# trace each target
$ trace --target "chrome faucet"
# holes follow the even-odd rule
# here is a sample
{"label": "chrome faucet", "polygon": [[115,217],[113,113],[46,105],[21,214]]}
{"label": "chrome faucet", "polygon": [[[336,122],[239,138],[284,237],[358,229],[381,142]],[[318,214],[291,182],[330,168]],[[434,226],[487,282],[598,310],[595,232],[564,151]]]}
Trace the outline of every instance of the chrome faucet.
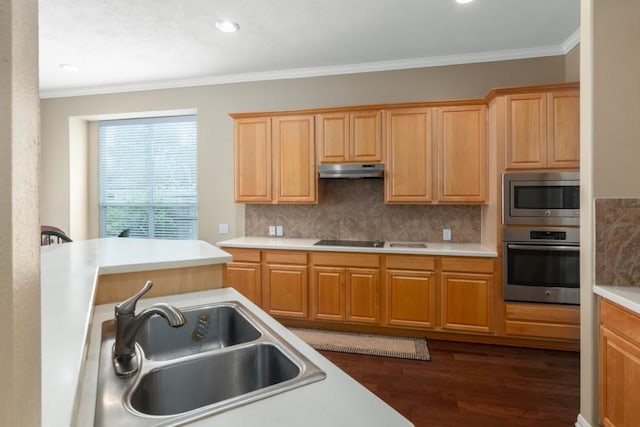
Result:
{"label": "chrome faucet", "polygon": [[180,327],[186,323],[186,319],[180,310],[166,303],[159,303],[149,306],[136,315],[135,311],[138,300],[152,288],[153,284],[151,281],[147,281],[144,287],[136,294],[122,302],[115,305],[115,326],[116,332],[115,343],[112,351],[113,355],[113,366],[118,377],[128,377],[136,373],[139,367],[139,363],[137,359],[135,347],[137,336],[143,326],[149,318],[156,314],[165,318],[171,327]]}

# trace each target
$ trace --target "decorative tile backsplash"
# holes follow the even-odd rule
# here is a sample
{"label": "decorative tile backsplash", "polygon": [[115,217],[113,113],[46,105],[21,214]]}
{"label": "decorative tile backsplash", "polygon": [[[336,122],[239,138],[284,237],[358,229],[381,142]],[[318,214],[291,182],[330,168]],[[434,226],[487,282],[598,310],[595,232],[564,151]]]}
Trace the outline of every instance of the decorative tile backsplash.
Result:
{"label": "decorative tile backsplash", "polygon": [[245,210],[245,235],[250,236],[267,236],[269,225],[283,225],[285,238],[310,238],[400,241],[416,242],[421,241],[442,242],[442,228],[452,229],[452,243],[479,243],[481,239],[481,206],[472,206],[388,205],[384,205],[384,181],[380,179],[362,179],[350,180],[340,179],[338,180],[322,180],[319,192],[319,205],[257,205],[247,204]]}
{"label": "decorative tile backsplash", "polygon": [[640,286],[640,199],[596,199],[595,204],[596,248],[596,283],[602,285],[627,286]]}

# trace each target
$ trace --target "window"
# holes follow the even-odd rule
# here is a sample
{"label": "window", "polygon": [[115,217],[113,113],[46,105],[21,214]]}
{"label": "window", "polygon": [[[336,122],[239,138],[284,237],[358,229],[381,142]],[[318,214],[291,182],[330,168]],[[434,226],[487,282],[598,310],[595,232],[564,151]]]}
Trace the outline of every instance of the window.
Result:
{"label": "window", "polygon": [[101,121],[98,125],[100,237],[115,236],[128,229],[131,237],[167,239],[197,239],[197,129],[195,116],[170,117]]}

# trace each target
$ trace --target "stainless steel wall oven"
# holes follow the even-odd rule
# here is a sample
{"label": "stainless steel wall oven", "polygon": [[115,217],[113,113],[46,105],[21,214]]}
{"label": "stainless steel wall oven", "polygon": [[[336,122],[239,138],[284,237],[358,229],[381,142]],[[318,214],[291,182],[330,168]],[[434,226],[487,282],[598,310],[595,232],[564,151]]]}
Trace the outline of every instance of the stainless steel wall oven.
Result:
{"label": "stainless steel wall oven", "polygon": [[504,299],[508,301],[517,301],[538,302],[579,305],[580,270],[579,253],[579,228],[540,227],[530,228],[503,227],[503,251],[504,261],[503,265]]}

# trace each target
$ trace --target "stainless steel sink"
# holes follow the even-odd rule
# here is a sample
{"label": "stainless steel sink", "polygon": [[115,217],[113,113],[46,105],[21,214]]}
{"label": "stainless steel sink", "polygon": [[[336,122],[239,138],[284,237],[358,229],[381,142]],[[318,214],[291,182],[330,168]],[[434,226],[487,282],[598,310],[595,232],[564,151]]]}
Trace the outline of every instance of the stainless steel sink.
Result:
{"label": "stainless steel sink", "polygon": [[173,415],[241,396],[293,379],[300,374],[300,368],[273,344],[256,344],[231,351],[213,354],[209,357],[197,359],[152,370],[143,376],[135,387],[130,398],[132,408],[141,413],[151,415]]}
{"label": "stainless steel sink", "polygon": [[137,341],[142,348],[145,358],[152,360],[168,360],[201,352],[213,350],[240,344],[258,339],[262,334],[232,305],[219,304],[215,306],[198,306],[180,310],[188,321],[184,327],[176,328],[167,327],[167,321],[157,316],[149,319],[139,334]]}
{"label": "stainless steel sink", "polygon": [[187,319],[186,325],[177,329],[170,328],[164,319],[151,319],[140,334],[136,350],[141,367],[133,377],[117,378],[112,363],[112,349],[115,340],[113,321],[103,322],[100,353],[98,385],[94,425],[99,426],[125,425],[148,426],[182,424],[259,400],[324,379],[326,374],[240,303],[234,301],[180,309]]}
{"label": "stainless steel sink", "polygon": [[427,245],[424,243],[403,242],[402,242],[392,242],[388,245],[392,248],[396,247],[405,248],[427,248]]}

